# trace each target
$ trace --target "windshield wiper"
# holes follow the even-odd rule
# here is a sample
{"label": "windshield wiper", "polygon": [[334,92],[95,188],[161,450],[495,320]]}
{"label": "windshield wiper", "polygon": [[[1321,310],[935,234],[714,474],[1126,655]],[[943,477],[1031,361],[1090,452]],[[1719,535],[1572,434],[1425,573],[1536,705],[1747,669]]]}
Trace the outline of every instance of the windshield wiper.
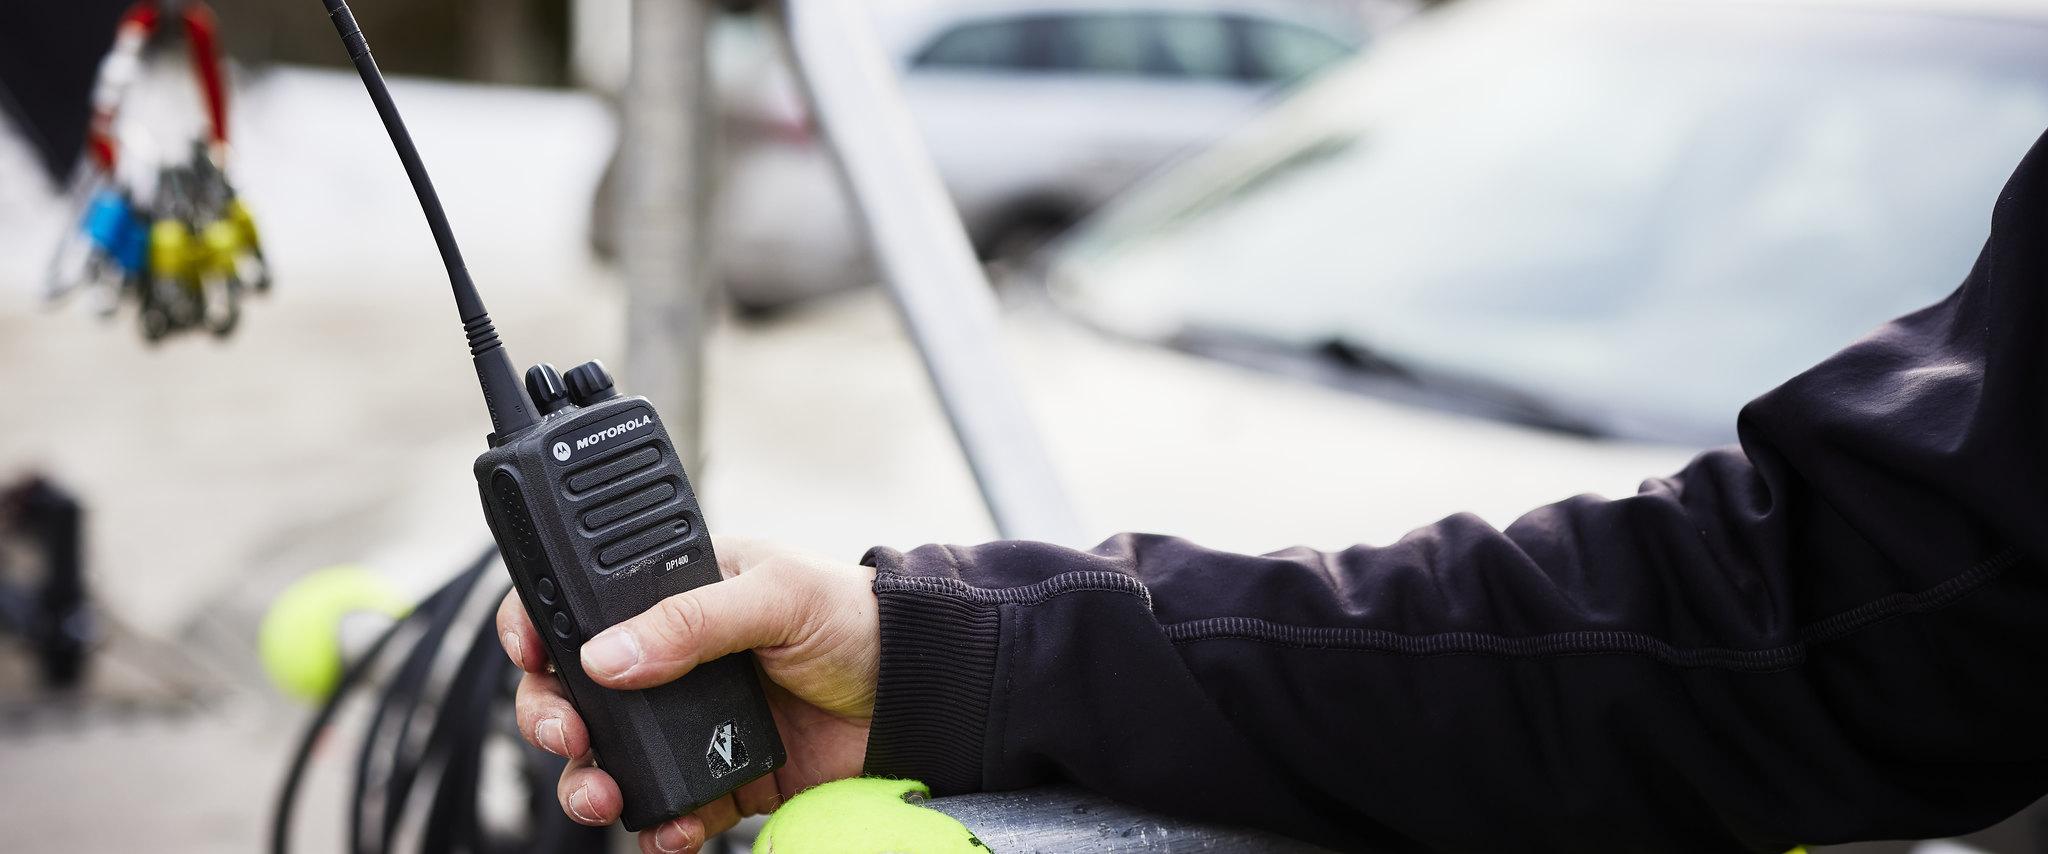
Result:
{"label": "windshield wiper", "polygon": [[1390,354],[1355,338],[1340,335],[1297,341],[1209,325],[1190,324],[1168,339],[1168,345],[1184,351],[1284,373],[1299,374],[1329,385],[1583,437],[1602,437],[1610,434],[1592,420],[1569,413],[1534,394],[1499,381],[1427,367]]}
{"label": "windshield wiper", "polygon": [[1334,336],[1300,347],[1331,363],[1358,373],[1414,381],[1418,381],[1420,376],[1403,361],[1387,355],[1378,349],[1349,337]]}

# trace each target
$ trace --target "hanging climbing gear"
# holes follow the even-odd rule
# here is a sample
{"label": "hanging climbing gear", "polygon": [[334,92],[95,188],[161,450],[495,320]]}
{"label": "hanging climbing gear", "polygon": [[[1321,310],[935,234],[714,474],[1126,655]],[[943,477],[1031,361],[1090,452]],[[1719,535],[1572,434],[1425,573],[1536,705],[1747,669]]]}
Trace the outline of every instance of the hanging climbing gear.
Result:
{"label": "hanging climbing gear", "polygon": [[[121,17],[112,49],[102,61],[95,87],[87,145],[90,167],[74,194],[79,226],[62,241],[50,267],[48,295],[53,302],[83,288],[99,291],[101,312],[115,314],[125,300],[135,302],[145,338],[153,343],[179,331],[203,329],[221,338],[232,332],[240,318],[240,301],[245,291],[266,292],[272,283],[256,223],[226,175],[228,115],[214,12],[201,1],[140,0]],[[181,23],[206,113],[207,131],[191,142],[189,156],[181,162],[161,162],[150,176],[139,146],[123,145],[119,111],[142,72],[146,53],[164,18],[175,16]]]}

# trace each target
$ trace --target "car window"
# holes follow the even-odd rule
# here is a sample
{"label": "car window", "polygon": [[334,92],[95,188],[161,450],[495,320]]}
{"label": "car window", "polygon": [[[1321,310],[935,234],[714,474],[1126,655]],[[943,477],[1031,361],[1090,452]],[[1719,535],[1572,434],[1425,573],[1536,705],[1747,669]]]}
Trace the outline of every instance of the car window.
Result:
{"label": "car window", "polygon": [[1244,76],[1250,80],[1276,83],[1296,80],[1330,65],[1350,54],[1353,48],[1325,33],[1295,23],[1238,17],[1233,22],[1241,35],[1244,52]]}
{"label": "car window", "polygon": [[1053,15],[1033,15],[960,24],[939,34],[912,62],[919,68],[1052,71],[1074,74],[1181,79],[1283,82],[1300,78],[1347,55],[1352,49],[1332,36],[1299,24],[1211,14],[1164,12],[1129,13],[1083,12]]}
{"label": "car window", "polygon": [[1126,14],[1088,14],[1060,17],[1052,41],[1051,66],[1057,70],[1101,74],[1146,74],[1154,51],[1142,16]]}
{"label": "car window", "polygon": [[1052,66],[1059,70],[1091,74],[1186,78],[1223,78],[1231,76],[1229,33],[1225,22],[1217,16],[1155,13],[1087,13],[1059,17],[1052,39]]}
{"label": "car window", "polygon": [[1177,76],[1212,79],[1237,78],[1229,22],[1220,16],[1185,14],[1156,15],[1152,20],[1153,36],[1156,40],[1164,72]]}
{"label": "car window", "polygon": [[1051,22],[1043,18],[1018,18],[995,21],[980,21],[957,26],[941,34],[913,61],[915,66],[966,69],[1023,69],[1041,67],[1045,64],[1044,45],[1046,30]]}
{"label": "car window", "polygon": [[921,68],[1052,71],[1088,75],[1222,80],[1243,77],[1239,61],[1232,48],[1233,37],[1229,20],[1215,15],[1180,13],[1084,13],[1023,16],[1001,20],[966,23],[943,32],[912,63]]}

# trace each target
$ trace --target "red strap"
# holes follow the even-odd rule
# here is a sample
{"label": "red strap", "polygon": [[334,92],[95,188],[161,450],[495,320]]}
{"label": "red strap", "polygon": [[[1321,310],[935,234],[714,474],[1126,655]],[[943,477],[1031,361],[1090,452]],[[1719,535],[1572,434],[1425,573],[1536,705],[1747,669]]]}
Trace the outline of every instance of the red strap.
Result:
{"label": "red strap", "polygon": [[218,46],[216,18],[212,10],[202,0],[189,0],[184,9],[183,16],[188,42],[188,48],[205,99],[212,129],[212,138],[217,147],[227,142],[227,104]]}
{"label": "red strap", "polygon": [[111,175],[115,166],[116,146],[113,140],[98,127],[94,127],[89,135],[88,142],[89,152],[95,162],[101,169],[103,173]]}
{"label": "red strap", "polygon": [[[188,48],[208,116],[212,141],[217,148],[227,143],[227,98],[219,46],[217,19],[212,9],[200,0],[188,0],[179,14],[185,28]],[[118,104],[99,105],[92,119],[88,136],[88,152],[106,173],[112,174],[119,148],[112,132]],[[159,0],[138,0],[121,17],[116,31],[123,35],[136,34],[140,44],[154,35],[161,23],[162,11]],[[118,35],[114,50],[122,49],[122,38]]]}
{"label": "red strap", "polygon": [[145,33],[153,34],[158,27],[160,11],[157,0],[139,0],[126,11],[119,22],[119,26],[124,27],[132,25],[141,27]]}

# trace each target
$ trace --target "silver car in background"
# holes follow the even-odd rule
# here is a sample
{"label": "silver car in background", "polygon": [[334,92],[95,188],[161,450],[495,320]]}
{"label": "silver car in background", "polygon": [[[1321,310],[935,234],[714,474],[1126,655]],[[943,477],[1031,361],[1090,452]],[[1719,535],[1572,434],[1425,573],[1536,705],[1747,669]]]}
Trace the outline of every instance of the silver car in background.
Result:
{"label": "silver car in background", "polygon": [[[1175,157],[1199,148],[1245,121],[1276,91],[1352,54],[1376,31],[1412,8],[1400,0],[978,0],[878,7],[874,14],[884,41],[898,59],[905,96],[979,251],[985,258],[1022,258],[1121,189]],[[720,262],[732,296],[743,309],[767,309],[874,280],[874,270],[797,92],[768,49],[751,62],[728,62],[727,157],[718,221]]]}
{"label": "silver car in background", "polygon": [[1308,375],[1344,387],[1576,434],[1695,444],[1734,440],[1737,407],[1891,318],[1942,299],[1971,270],[2001,185],[2048,122],[2048,5],[1994,0],[1813,0],[1791,3],[1734,0],[1464,0],[1417,19],[1357,63],[1326,73],[1240,135],[1120,199],[1077,233],[1053,267],[1057,294],[1095,324],[1202,354]]}

